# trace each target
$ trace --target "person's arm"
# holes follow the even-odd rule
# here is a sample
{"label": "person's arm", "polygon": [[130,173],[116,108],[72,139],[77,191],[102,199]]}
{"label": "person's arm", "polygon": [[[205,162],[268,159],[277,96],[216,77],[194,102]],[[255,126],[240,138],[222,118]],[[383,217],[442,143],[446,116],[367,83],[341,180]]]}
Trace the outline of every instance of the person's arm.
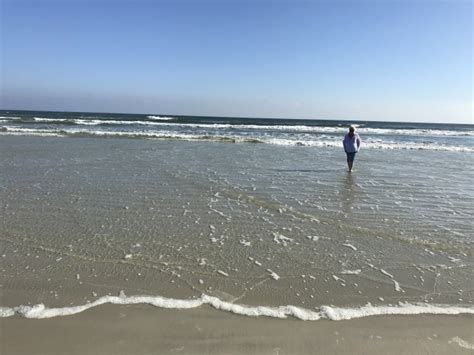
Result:
{"label": "person's arm", "polygon": [[346,140],[347,136],[344,136],[344,138],[342,142],[343,142],[344,151],[347,153],[346,144],[347,143]]}
{"label": "person's arm", "polygon": [[357,151],[359,151],[361,143],[361,141],[360,136],[357,136],[357,141],[356,139],[357,145]]}

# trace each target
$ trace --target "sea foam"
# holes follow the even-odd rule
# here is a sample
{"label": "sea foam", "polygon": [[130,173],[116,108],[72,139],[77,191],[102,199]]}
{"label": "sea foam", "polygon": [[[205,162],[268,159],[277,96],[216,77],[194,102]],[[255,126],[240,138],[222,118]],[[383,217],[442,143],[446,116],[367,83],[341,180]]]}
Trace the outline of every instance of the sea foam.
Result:
{"label": "sea foam", "polygon": [[[169,139],[195,141],[211,141],[237,143],[262,143],[285,146],[328,147],[341,148],[341,140],[337,137],[319,137],[318,139],[303,137],[300,139],[290,138],[269,138],[264,135],[251,135],[246,136],[229,134],[217,134],[214,132],[179,133],[174,131],[156,130],[136,130],[118,131],[78,128],[63,128],[59,129],[43,128],[28,128],[13,126],[0,126],[0,134],[17,135],[54,136],[88,136],[138,138],[163,139]],[[463,146],[444,145],[431,142],[422,142],[424,143],[410,142],[381,141],[368,139],[363,142],[363,149],[402,150],[425,150],[459,152],[474,152],[474,148]],[[85,125],[96,125],[100,123],[96,121],[90,121]],[[100,124],[107,121],[101,119]],[[137,123],[134,121],[130,121],[130,124]],[[110,125],[115,121],[108,121]]]}
{"label": "sea foam", "polygon": [[175,119],[174,117],[158,116],[152,115],[147,116],[148,119],[156,120],[169,121]]}
{"label": "sea foam", "polygon": [[[34,121],[39,122],[62,122],[71,121],[71,123],[82,125],[99,125],[103,124],[128,125],[132,124],[143,125],[159,125],[173,127],[193,129],[198,128],[220,130],[235,129],[255,131],[279,131],[300,133],[342,134],[347,132],[347,127],[325,126],[297,125],[287,125],[241,124],[219,123],[189,123],[169,122],[177,119],[174,117],[148,115],[148,120],[121,120],[101,119],[84,119],[48,118],[34,117]],[[436,129],[428,129],[414,128],[410,129],[396,128],[373,128],[365,127],[360,129],[361,134],[381,135],[390,136],[448,136],[474,136],[474,130],[464,131]],[[13,119],[22,119],[19,117],[0,117],[0,119],[4,118]]]}
{"label": "sea foam", "polygon": [[322,306],[316,311],[290,305],[276,307],[262,306],[253,306],[230,303],[215,297],[204,294],[200,298],[183,300],[156,296],[126,296],[122,291],[119,296],[104,296],[84,305],[55,308],[49,308],[42,304],[30,306],[21,305],[16,307],[0,307],[0,318],[10,317],[16,314],[22,317],[36,319],[51,318],[61,316],[73,315],[104,304],[130,305],[137,304],[148,304],[159,308],[176,309],[189,309],[207,305],[215,309],[249,317],[258,317],[263,316],[275,318],[282,318],[293,317],[297,319],[306,321],[324,319],[339,321],[372,316],[389,315],[417,315],[421,314],[444,315],[474,314],[474,307],[469,306],[438,305],[401,303],[397,305],[374,306],[370,304],[359,307],[350,308],[327,306]]}

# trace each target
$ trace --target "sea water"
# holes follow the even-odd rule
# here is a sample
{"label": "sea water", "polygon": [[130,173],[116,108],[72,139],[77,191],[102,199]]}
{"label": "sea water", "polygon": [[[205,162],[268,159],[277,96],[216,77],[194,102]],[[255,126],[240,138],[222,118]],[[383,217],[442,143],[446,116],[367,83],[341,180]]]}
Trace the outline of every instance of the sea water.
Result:
{"label": "sea water", "polygon": [[473,174],[473,126],[359,122],[359,132],[364,143],[352,174],[347,173],[341,143],[347,122],[330,121],[256,120],[244,119],[36,112],[2,112],[0,173],[1,223],[0,227],[2,306],[0,314],[39,318],[71,314],[106,303],[125,304],[145,303],[168,308],[190,308],[204,305],[249,316],[294,317],[307,320],[326,318],[337,320],[380,314],[456,314],[473,312],[472,258],[474,189],[471,182]]}
{"label": "sea water", "polygon": [[[22,134],[48,136],[85,136],[151,138],[259,143],[279,145],[325,147],[340,147],[340,136],[347,131],[347,127],[353,121],[321,120],[272,119],[178,116],[170,116],[127,114],[55,112],[12,111],[0,110],[0,134]],[[364,135],[364,144],[365,148],[389,149],[430,150],[474,152],[474,125],[382,122],[359,121],[355,124]]]}

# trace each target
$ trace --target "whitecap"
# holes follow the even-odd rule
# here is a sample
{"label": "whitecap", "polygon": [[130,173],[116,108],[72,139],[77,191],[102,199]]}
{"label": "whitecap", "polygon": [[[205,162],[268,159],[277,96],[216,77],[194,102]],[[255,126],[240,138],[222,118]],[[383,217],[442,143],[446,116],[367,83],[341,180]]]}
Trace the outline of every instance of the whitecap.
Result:
{"label": "whitecap", "polygon": [[146,117],[153,120],[157,120],[168,121],[176,119],[173,117],[162,116],[161,116],[150,115]]}
{"label": "whitecap", "polygon": [[[46,136],[51,135],[66,136],[87,135],[92,136],[115,137],[143,138],[164,139],[170,139],[194,141],[198,140],[203,141],[212,141],[238,143],[262,143],[286,146],[330,147],[341,148],[341,142],[339,138],[335,137],[321,137],[317,140],[307,138],[301,139],[275,138],[269,138],[265,136],[254,135],[245,136],[230,134],[216,134],[212,132],[178,133],[174,131],[158,130],[137,130],[115,131],[95,129],[73,128],[50,129],[17,127],[9,126],[1,126],[0,133],[14,135],[41,135]],[[374,141],[369,139],[363,143],[363,147],[369,149],[394,150],[426,150],[460,152],[474,152],[474,147],[445,145],[431,143],[401,142],[388,141],[384,142],[378,141]],[[80,124],[88,125],[111,124],[115,124],[123,121],[112,121],[98,120],[84,122]],[[129,124],[137,124],[138,121],[129,121]],[[151,124],[161,124],[157,122],[150,122]]]}

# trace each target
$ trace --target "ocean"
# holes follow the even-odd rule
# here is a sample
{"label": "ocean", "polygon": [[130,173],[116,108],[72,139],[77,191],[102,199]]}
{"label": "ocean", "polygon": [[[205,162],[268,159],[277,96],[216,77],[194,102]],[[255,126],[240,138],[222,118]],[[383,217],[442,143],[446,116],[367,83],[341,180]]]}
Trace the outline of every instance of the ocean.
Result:
{"label": "ocean", "polygon": [[[385,314],[474,314],[473,256],[474,172],[474,125],[233,118],[52,112],[0,111],[0,240],[2,300],[0,317],[18,315],[29,318],[44,318],[74,314],[104,304],[149,304],[157,307],[181,309],[207,306],[249,317],[343,320]],[[349,123],[356,125],[363,142],[352,173],[348,173],[341,141]]]}
{"label": "ocean", "polygon": [[276,145],[322,147],[340,147],[341,135],[346,132],[349,124],[355,123],[364,137],[364,148],[453,151],[474,152],[474,125],[385,122],[322,120],[276,119],[207,117],[131,114],[14,111],[0,111],[0,134],[20,134],[50,136],[91,136],[193,140],[218,141],[241,143],[262,143]]}

